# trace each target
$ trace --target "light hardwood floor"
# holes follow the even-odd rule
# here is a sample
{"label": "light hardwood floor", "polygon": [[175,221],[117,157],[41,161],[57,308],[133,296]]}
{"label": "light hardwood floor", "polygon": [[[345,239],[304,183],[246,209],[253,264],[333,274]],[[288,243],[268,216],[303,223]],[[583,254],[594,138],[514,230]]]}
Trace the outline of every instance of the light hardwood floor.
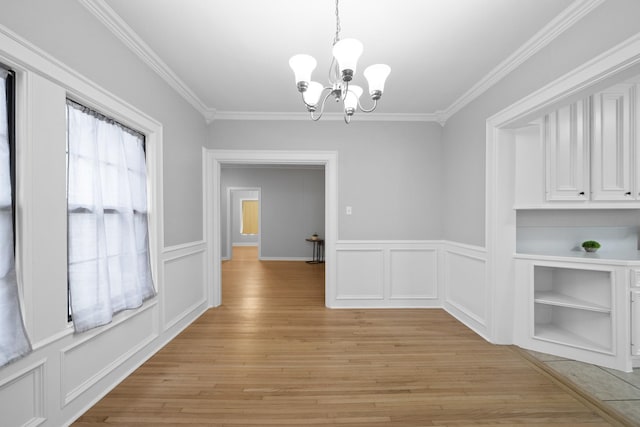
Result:
{"label": "light hardwood floor", "polygon": [[310,426],[314,425],[363,426],[557,425],[612,425],[508,346],[492,346],[441,309],[333,310],[324,308],[324,266],[295,262],[258,262],[253,248],[235,248],[233,261],[223,263],[223,306],[208,311],[80,418],[75,425],[88,426],[98,423],[125,425]]}

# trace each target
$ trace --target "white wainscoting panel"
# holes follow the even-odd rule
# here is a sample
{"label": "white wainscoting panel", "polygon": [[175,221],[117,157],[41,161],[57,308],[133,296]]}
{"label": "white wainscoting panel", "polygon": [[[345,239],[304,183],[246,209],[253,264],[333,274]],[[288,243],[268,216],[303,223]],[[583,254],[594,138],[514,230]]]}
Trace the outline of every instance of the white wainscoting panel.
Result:
{"label": "white wainscoting panel", "polygon": [[360,300],[383,299],[383,278],[384,274],[383,261],[383,250],[377,249],[359,248],[337,250],[337,288],[336,299],[341,300]]}
{"label": "white wainscoting panel", "polygon": [[339,241],[336,246],[336,298],[329,306],[339,308],[365,308],[440,307],[439,252],[442,242],[438,241]]}
{"label": "white wainscoting panel", "polygon": [[488,321],[490,306],[490,291],[487,281],[486,250],[482,248],[448,242],[444,249],[444,285],[446,292],[444,307],[459,320],[486,339],[489,335]]}
{"label": "white wainscoting panel", "polygon": [[[3,380],[0,384],[0,425],[7,426],[36,426],[45,421],[44,414],[44,368],[46,360],[42,360]],[[15,399],[17,395],[20,399]]]}
{"label": "white wainscoting panel", "polygon": [[438,251],[434,248],[430,249],[390,249],[390,293],[389,297],[393,299],[438,299]]}
{"label": "white wainscoting panel", "polygon": [[61,368],[61,388],[62,406],[64,407],[114,370],[124,364],[126,360],[135,354],[158,337],[157,326],[157,304],[154,303],[125,317],[113,324],[108,325],[104,330],[84,333],[89,335],[86,339],[81,333],[78,340],[72,344],[60,350]]}
{"label": "white wainscoting panel", "polygon": [[[164,307],[163,312],[165,321],[163,329],[167,330],[198,309],[198,306],[203,306],[207,304],[206,279],[206,246],[204,242],[195,242],[191,244],[165,249],[163,260],[163,275],[165,283],[170,283],[174,286],[167,286],[165,290]],[[180,283],[188,283],[190,286],[179,286]],[[200,284],[194,287],[193,284]]]}

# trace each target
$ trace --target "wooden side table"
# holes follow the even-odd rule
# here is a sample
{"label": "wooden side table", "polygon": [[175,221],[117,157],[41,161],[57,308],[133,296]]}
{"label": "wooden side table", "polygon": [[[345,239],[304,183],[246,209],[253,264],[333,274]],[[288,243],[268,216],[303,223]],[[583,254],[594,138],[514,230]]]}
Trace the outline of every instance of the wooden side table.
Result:
{"label": "wooden side table", "polygon": [[305,261],[310,264],[315,264],[324,263],[324,239],[316,239],[306,238],[305,240],[313,243],[312,256],[312,261]]}

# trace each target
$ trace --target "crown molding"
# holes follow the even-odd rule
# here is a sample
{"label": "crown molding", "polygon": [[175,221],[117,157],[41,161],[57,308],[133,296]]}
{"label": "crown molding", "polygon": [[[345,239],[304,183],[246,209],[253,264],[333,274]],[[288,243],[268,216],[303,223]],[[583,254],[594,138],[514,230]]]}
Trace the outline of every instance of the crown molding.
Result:
{"label": "crown molding", "polygon": [[442,119],[443,126],[449,118],[459,111],[501,80],[507,75],[546,46],[590,12],[606,0],[576,0],[540,30],[523,45],[486,75],[446,109],[436,112]]}
{"label": "crown molding", "polygon": [[[500,81],[511,72],[546,46],[590,12],[606,0],[576,0],[512,54],[487,74],[447,108],[430,113],[417,113],[405,114],[401,113],[375,114],[374,116],[360,115],[356,117],[358,121],[436,122],[444,126],[447,120]],[[208,124],[215,120],[309,120],[309,115],[305,113],[219,111],[206,105],[173,71],[122,19],[104,0],[77,0],[85,7],[130,49],[204,116]],[[322,120],[342,120],[343,116],[339,113],[325,113]]]}
{"label": "crown molding", "polygon": [[208,123],[212,120],[215,115],[215,110],[207,106],[173,71],[151,48],[151,47],[144,42],[104,0],[77,0],[87,9],[117,37],[135,54],[174,89],[198,111],[203,115]]}
{"label": "crown molding", "polygon": [[[216,111],[214,120],[237,120],[258,121],[263,120],[280,121],[310,121],[309,113],[295,112],[251,112],[229,111]],[[353,116],[353,121],[384,121],[407,122],[436,122],[440,123],[440,118],[434,114],[383,113],[376,113],[375,115],[357,114]],[[324,113],[321,120],[326,121],[342,121],[344,117],[342,113]]]}

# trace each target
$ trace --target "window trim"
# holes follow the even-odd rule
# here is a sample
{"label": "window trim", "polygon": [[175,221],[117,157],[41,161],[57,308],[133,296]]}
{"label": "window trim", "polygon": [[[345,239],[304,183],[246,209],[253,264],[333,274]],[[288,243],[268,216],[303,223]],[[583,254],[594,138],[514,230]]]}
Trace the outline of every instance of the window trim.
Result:
{"label": "window trim", "polygon": [[16,249],[17,236],[16,217],[16,199],[17,195],[16,176],[16,102],[15,98],[16,94],[16,80],[15,72],[11,69],[0,64],[8,73],[6,80],[6,90],[8,118],[8,138],[10,157],[10,171],[12,204],[11,204],[13,227],[13,236],[14,254]]}
{"label": "window trim", "polygon": [[[65,105],[65,112],[71,103],[72,108],[76,108],[83,112],[109,124],[119,127],[123,131],[131,134],[141,139],[145,165],[147,193],[147,207],[146,212],[141,212],[134,209],[134,215],[138,214],[142,214],[146,216],[148,227],[147,233],[149,241],[148,243],[149,261],[151,265],[151,275],[153,279],[153,283],[157,296],[159,292],[158,287],[157,273],[153,267],[151,243],[151,224],[149,214],[149,205],[152,199],[149,194],[150,188],[149,183],[150,179],[146,146],[146,137],[145,133],[139,131],[123,123],[108,115],[101,112],[94,108],[77,101],[71,97],[67,95]],[[69,119],[67,115],[66,121],[67,132],[66,149],[66,179],[67,231],[69,227],[69,214],[93,214],[94,212],[88,208],[80,207],[69,209],[69,155],[68,133]],[[67,273],[67,322],[71,327],[73,324],[73,318],[71,308],[71,296],[69,276]],[[120,214],[119,207],[104,207],[103,214],[107,215]],[[69,262],[69,245],[67,240],[66,251],[67,249],[67,272],[70,265],[76,264]],[[128,172],[139,173],[138,171],[128,168]],[[113,163],[105,162],[100,162],[107,165],[113,165]],[[84,158],[84,156],[73,154],[79,158]]]}
{"label": "window trim", "polygon": [[16,85],[15,80],[15,72],[9,67],[0,62],[0,69],[4,70],[7,74],[5,78],[5,91],[7,118],[7,132],[9,153],[10,169],[11,199],[11,210],[13,230],[13,241],[14,255],[16,250],[16,234],[17,230],[16,223],[16,197],[17,193],[16,178],[16,148],[15,141],[16,135],[15,128],[16,114],[15,89]]}
{"label": "window trim", "polygon": [[[113,93],[18,37],[0,31],[0,62],[13,69],[16,75],[16,140],[20,142],[16,148],[17,194],[15,202],[18,207],[16,222],[17,231],[16,267],[19,271],[18,286],[23,296],[21,300],[27,331],[33,339],[32,345],[34,349],[42,348],[51,342],[73,333],[73,328],[52,310],[43,310],[42,300],[38,298],[40,275],[36,274],[39,270],[41,260],[37,258],[34,245],[22,243],[34,241],[37,237],[33,218],[39,217],[38,206],[38,175],[30,171],[29,167],[37,150],[38,141],[34,140],[34,136],[41,137],[40,133],[34,130],[33,116],[27,107],[32,106],[34,87],[41,84],[36,80],[44,79],[50,81],[65,94],[60,100],[60,111],[64,110],[66,96],[108,114],[122,123],[138,129],[145,134],[146,144],[148,187],[149,240],[150,260],[157,291],[160,296],[132,313],[124,313],[119,320],[95,332],[92,336],[109,330],[116,325],[161,303],[164,287],[162,268],[164,245],[163,175],[163,127],[162,123]],[[54,336],[39,335],[36,330],[57,331]],[[160,328],[164,328],[165,321],[161,315],[157,318]],[[63,324],[67,326],[63,331],[59,329]]]}

